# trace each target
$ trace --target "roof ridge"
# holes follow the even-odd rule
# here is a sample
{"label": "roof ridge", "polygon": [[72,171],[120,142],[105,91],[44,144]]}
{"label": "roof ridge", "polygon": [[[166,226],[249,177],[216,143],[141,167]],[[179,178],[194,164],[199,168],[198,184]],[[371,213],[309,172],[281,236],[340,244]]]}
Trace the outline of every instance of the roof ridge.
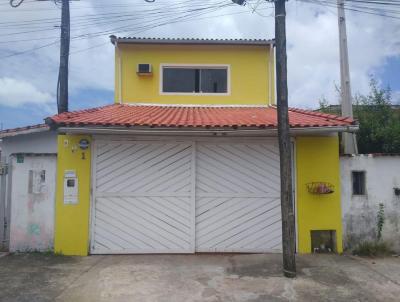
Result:
{"label": "roof ridge", "polygon": [[204,41],[202,40],[209,41],[271,41],[275,39],[257,38],[211,38],[201,37],[203,38],[195,37],[145,37],[125,36],[115,36],[116,38],[133,39],[143,40],[147,40],[151,39],[152,40],[173,40],[177,41],[182,40],[189,40]]}
{"label": "roof ridge", "polygon": [[180,103],[174,104],[169,104],[149,103],[126,103],[122,104],[119,104],[123,106],[136,107],[154,107],[187,108],[269,108],[272,106],[270,105],[265,105],[257,104],[251,105],[229,104],[178,104]]}
{"label": "roof ridge", "polygon": [[270,45],[275,43],[275,39],[259,38],[205,38],[171,37],[172,38],[164,37],[132,37],[126,36],[122,37],[120,36],[110,35],[111,43],[115,44],[116,42],[120,43],[157,44],[157,43],[164,44],[201,44],[230,45],[242,45],[265,46]]}
{"label": "roof ridge", "polygon": [[119,105],[121,104],[114,103],[112,104],[110,104],[97,107],[81,109],[79,110],[69,111],[61,113],[45,118],[45,120],[48,118],[52,119],[55,118],[64,117],[64,116],[68,118],[71,114],[72,115],[83,113],[88,113],[95,112],[102,109],[109,107],[116,106],[114,105]]}

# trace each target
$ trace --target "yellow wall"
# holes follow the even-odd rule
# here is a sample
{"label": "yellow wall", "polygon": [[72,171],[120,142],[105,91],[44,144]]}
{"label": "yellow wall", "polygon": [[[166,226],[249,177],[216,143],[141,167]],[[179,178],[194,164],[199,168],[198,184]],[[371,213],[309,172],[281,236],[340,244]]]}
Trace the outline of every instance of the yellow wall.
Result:
{"label": "yellow wall", "polygon": [[[84,151],[78,148],[79,139],[86,138],[90,140],[89,136],[69,135],[59,135],[58,140],[57,184],[56,201],[55,234],[55,252],[61,253],[67,255],[87,255],[89,242],[89,221],[90,199],[90,187],[91,155],[90,148]],[[64,170],[75,170],[78,178],[78,204],[73,205],[69,204],[64,204],[63,195]]]}
{"label": "yellow wall", "polygon": [[[122,101],[128,103],[152,103],[175,104],[265,104],[274,103],[275,89],[271,89],[272,100],[270,101],[269,83],[274,88],[274,62],[270,63],[270,46],[264,46],[194,45],[145,45],[119,44],[116,50],[115,67],[115,101],[119,102],[120,98],[119,93],[121,84]],[[230,95],[201,95],[197,94],[185,95],[161,95],[160,90],[160,64],[223,64],[230,65]],[[151,63],[153,70],[153,76],[138,76],[136,72],[138,63]],[[122,82],[118,84],[120,72],[119,67],[121,63],[122,69]],[[271,82],[268,80],[271,73]],[[271,70],[268,69],[271,64]]]}
{"label": "yellow wall", "polygon": [[[299,137],[296,139],[297,191],[297,213],[298,239],[298,249],[300,253],[311,253],[311,230],[336,230],[337,252],[342,253],[342,233],[341,210],[339,164],[339,142],[337,136],[331,137]],[[331,194],[319,195],[308,193],[306,185],[307,183],[320,181],[332,183],[335,187],[335,192]]]}
{"label": "yellow wall", "polygon": [[[297,194],[296,198],[298,238],[298,253],[311,253],[311,230],[336,230],[337,252],[342,253],[342,235],[340,189],[338,139],[337,135],[329,137],[296,137],[296,166]],[[57,176],[55,243],[55,251],[67,255],[87,255],[89,246],[90,181],[91,171],[91,153],[90,148],[85,151],[80,150],[77,145],[80,139],[85,138],[90,140],[90,136],[72,135],[58,135],[58,153]],[[64,205],[63,200],[63,179],[65,170],[76,170],[79,183],[79,203],[75,205]],[[321,181],[332,183],[335,187],[335,193],[324,195],[316,195],[308,193],[306,183]],[[67,139],[69,145],[64,145]],[[85,155],[82,160],[82,151]]]}

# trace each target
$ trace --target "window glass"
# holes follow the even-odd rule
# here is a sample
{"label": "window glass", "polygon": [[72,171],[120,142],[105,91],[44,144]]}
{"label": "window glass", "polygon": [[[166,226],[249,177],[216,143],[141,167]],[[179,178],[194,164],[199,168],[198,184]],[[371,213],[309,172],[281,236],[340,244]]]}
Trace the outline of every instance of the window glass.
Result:
{"label": "window glass", "polygon": [[365,172],[363,171],[352,171],[352,179],[353,195],[364,195],[366,194],[365,185]]}
{"label": "window glass", "polygon": [[170,67],[163,67],[163,84],[162,91],[165,92],[188,93],[227,93],[227,68],[216,68]]}
{"label": "window glass", "polygon": [[200,82],[201,92],[204,93],[226,93],[227,91],[227,71],[224,67],[224,69],[201,69],[200,77],[201,83]]}
{"label": "window glass", "polygon": [[[191,93],[196,92],[196,70],[187,68],[163,68],[163,92],[182,92]],[[198,87],[197,90],[198,92]]]}

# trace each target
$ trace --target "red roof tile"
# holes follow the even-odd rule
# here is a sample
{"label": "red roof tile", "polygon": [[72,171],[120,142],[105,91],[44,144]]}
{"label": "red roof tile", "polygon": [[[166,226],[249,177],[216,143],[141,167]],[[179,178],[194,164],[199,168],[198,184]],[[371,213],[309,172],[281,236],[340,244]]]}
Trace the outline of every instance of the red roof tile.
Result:
{"label": "red roof tile", "polygon": [[33,125],[22,127],[15,128],[2,130],[0,132],[0,138],[2,138],[24,134],[28,134],[38,132],[47,131],[50,129],[48,125],[44,124],[36,124],[38,125]]}
{"label": "red roof tile", "polygon": [[[210,106],[200,105],[196,106],[174,105],[142,105],[114,104],[107,106],[84,110],[59,114],[49,118],[48,121],[59,126],[136,126],[163,127],[203,127],[208,128],[231,127],[235,128],[240,127],[277,128],[277,112],[276,107],[260,107],[224,106]],[[357,123],[353,119],[322,113],[298,109],[289,109],[289,114],[290,126],[295,128],[310,127],[329,127],[354,125]]]}

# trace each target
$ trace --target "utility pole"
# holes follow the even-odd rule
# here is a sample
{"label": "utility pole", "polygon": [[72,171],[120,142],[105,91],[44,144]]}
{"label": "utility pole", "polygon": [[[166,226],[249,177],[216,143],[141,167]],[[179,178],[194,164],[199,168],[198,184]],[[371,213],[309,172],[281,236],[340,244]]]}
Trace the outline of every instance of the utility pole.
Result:
{"label": "utility pole", "polygon": [[295,245],[295,221],[292,190],[292,174],[291,151],[290,130],[288,112],[288,98],[287,75],[286,31],[286,17],[285,0],[275,0],[275,33],[276,55],[277,110],[278,120],[278,134],[280,158],[281,197],[282,227],[283,268],[283,272],[286,277],[292,278],[296,276]]}
{"label": "utility pole", "polygon": [[57,97],[58,113],[68,112],[68,69],[69,59],[70,37],[70,19],[69,4],[69,0],[62,0],[61,30],[60,47],[60,60],[59,73],[57,87]]}
{"label": "utility pole", "polygon": [[[278,133],[280,160],[281,199],[282,227],[283,270],[284,276],[293,279],[296,275],[295,246],[295,220],[292,190],[292,167],[291,150],[290,129],[288,111],[287,63],[286,42],[286,17],[285,0],[275,0],[275,35],[276,57],[277,112],[278,120]],[[232,0],[235,4],[245,5],[246,0]]]}
{"label": "utility pole", "polygon": [[[61,21],[61,27],[60,50],[60,58],[59,73],[57,83],[57,101],[58,113],[67,112],[68,110],[68,69],[69,59],[70,37],[70,17],[69,0],[35,0],[38,1],[48,1],[61,2],[62,6]],[[20,6],[25,0],[9,0],[10,6],[16,8]]]}
{"label": "utility pole", "polygon": [[[338,12],[339,39],[340,57],[340,67],[341,89],[341,110],[342,116],[353,117],[352,102],[351,91],[348,54],[347,37],[346,23],[344,5],[344,0],[337,0]],[[358,154],[357,146],[356,137],[354,133],[342,132],[342,138],[343,154]]]}

